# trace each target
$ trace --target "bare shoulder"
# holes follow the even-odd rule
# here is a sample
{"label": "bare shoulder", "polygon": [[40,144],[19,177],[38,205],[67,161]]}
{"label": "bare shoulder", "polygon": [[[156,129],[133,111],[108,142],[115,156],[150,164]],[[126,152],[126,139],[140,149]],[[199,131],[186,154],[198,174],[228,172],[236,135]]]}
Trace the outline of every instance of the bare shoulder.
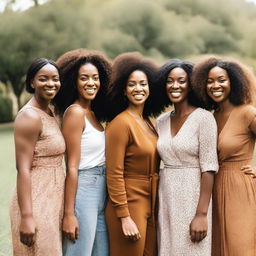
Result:
{"label": "bare shoulder", "polygon": [[67,109],[64,114],[63,119],[62,129],[69,131],[75,131],[75,130],[79,131],[79,132],[85,128],[85,124],[84,120],[85,116],[85,111],[82,107],[77,104],[74,104],[67,108]]}
{"label": "bare shoulder", "polygon": [[17,132],[28,133],[32,132],[32,133],[36,132],[40,132],[42,127],[42,123],[40,115],[34,110],[31,108],[27,108],[18,113],[18,114],[15,119],[14,126],[14,131]]}
{"label": "bare shoulder", "polygon": [[80,118],[85,116],[85,111],[82,107],[77,104],[72,104],[74,105],[69,106],[66,110],[63,117],[64,119],[68,117]]}

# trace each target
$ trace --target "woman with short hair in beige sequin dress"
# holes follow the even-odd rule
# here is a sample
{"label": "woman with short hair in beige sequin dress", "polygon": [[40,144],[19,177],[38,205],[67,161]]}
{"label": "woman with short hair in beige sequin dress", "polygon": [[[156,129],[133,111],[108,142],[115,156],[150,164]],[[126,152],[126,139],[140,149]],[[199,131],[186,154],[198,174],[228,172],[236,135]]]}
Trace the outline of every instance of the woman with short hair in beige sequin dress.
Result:
{"label": "woman with short hair in beige sequin dress", "polygon": [[15,188],[10,210],[13,251],[13,256],[42,256],[51,255],[58,256],[62,255],[62,242],[61,225],[63,209],[64,183],[65,177],[62,165],[63,157],[65,150],[65,143],[61,132],[59,128],[59,121],[50,105],[51,101],[58,91],[60,87],[60,83],[58,67],[53,61],[42,58],[38,58],[32,63],[27,73],[26,82],[26,88],[28,92],[34,94],[29,101],[19,112],[15,120],[14,127],[14,134],[16,155],[17,177],[17,188]]}

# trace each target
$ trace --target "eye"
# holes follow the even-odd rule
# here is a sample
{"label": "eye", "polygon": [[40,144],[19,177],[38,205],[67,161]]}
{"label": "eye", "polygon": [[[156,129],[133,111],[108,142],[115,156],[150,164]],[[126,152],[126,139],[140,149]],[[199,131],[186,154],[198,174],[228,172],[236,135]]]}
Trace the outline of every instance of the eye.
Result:
{"label": "eye", "polygon": [[146,83],[141,83],[141,87],[142,85],[143,87],[149,85]]}
{"label": "eye", "polygon": [[182,84],[186,83],[186,80],[181,80],[179,81],[181,85]]}
{"label": "eye", "polygon": [[214,82],[211,80],[207,80],[207,84],[210,84]]}
{"label": "eye", "polygon": [[223,79],[219,81],[221,82],[219,83],[223,83],[227,80]]}
{"label": "eye", "polygon": [[39,81],[42,82],[46,82],[48,80],[45,78],[39,78]]}
{"label": "eye", "polygon": [[54,78],[53,81],[55,82],[59,82],[60,81],[59,78]]}
{"label": "eye", "polygon": [[127,86],[130,87],[134,87],[136,85],[133,83],[128,83]]}
{"label": "eye", "polygon": [[89,79],[87,77],[83,76],[79,78],[81,79],[79,80],[83,81],[87,81]]}
{"label": "eye", "polygon": [[167,84],[169,84],[173,83],[173,80],[168,79],[167,82]]}
{"label": "eye", "polygon": [[94,81],[98,81],[99,79],[99,77],[94,77],[93,79]]}

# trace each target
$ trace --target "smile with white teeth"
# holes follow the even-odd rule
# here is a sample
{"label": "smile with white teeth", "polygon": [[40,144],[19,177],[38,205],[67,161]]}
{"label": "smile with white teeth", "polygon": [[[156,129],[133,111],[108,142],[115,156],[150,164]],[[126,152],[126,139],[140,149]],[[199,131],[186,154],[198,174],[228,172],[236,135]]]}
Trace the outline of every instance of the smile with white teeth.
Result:
{"label": "smile with white teeth", "polygon": [[182,92],[171,92],[172,97],[176,98],[180,97],[181,93]]}
{"label": "smile with white teeth", "polygon": [[221,96],[223,93],[222,91],[213,91],[212,94],[217,97]]}
{"label": "smile with white teeth", "polygon": [[144,96],[144,94],[135,94],[133,95],[135,99],[139,100],[143,98]]}
{"label": "smile with white teeth", "polygon": [[46,89],[45,91],[49,93],[55,93],[56,89],[52,88],[50,89]]}
{"label": "smile with white teeth", "polygon": [[90,94],[92,94],[97,90],[94,88],[86,88],[85,91]]}

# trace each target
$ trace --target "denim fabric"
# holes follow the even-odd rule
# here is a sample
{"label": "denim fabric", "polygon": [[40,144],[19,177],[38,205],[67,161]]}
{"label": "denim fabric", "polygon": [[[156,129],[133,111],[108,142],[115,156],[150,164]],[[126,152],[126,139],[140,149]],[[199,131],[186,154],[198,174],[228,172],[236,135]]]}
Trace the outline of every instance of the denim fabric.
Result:
{"label": "denim fabric", "polygon": [[106,185],[105,166],[97,166],[92,168],[84,170],[79,170],[78,175],[78,184],[75,205],[75,213],[78,219],[79,225],[79,237],[74,244],[66,238],[64,238],[63,247],[63,256],[109,256],[108,236],[104,213],[106,197]]}

